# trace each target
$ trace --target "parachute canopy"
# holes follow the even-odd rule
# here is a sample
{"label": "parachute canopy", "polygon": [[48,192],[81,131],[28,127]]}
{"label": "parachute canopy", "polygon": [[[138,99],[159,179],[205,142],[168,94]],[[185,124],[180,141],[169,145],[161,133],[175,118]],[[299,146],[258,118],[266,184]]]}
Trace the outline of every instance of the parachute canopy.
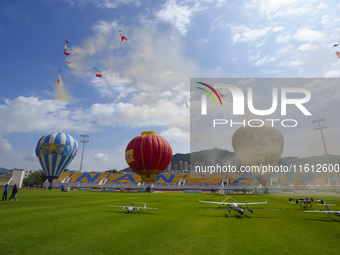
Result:
{"label": "parachute canopy", "polygon": [[67,134],[63,133],[54,133],[52,134],[46,135],[40,138],[35,149],[35,153],[44,172],[50,182],[54,179],[58,178],[61,174],[71,162],[77,153],[78,146],[78,142],[71,136]]}
{"label": "parachute canopy", "polygon": [[125,155],[126,161],[133,171],[140,175],[143,182],[150,183],[154,183],[157,176],[167,168],[171,161],[172,157],[172,150],[170,145],[166,139],[160,136],[158,136],[156,132],[150,131],[143,131],[140,136],[136,137],[130,141],[126,148]]}

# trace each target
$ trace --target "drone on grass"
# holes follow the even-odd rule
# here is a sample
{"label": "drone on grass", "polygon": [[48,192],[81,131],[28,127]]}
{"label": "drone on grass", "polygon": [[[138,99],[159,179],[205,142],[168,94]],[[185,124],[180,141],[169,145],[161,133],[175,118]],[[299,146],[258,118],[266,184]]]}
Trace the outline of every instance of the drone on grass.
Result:
{"label": "drone on grass", "polygon": [[[111,205],[108,207],[117,207],[122,209],[120,210],[127,210],[127,213],[131,213],[135,211],[143,210],[146,211],[148,209],[157,209],[159,208],[154,208],[146,207],[146,203],[140,202],[133,202],[131,206],[119,206]],[[142,204],[145,206],[134,206],[137,204]]]}

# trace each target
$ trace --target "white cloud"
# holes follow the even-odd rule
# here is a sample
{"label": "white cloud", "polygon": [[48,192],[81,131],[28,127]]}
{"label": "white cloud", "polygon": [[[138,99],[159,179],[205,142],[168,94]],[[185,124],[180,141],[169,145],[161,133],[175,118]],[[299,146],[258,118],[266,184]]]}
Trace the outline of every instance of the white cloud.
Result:
{"label": "white cloud", "polygon": [[114,31],[118,32],[119,28],[119,27],[116,21],[109,22],[100,20],[100,21],[93,26],[93,30],[97,32],[98,33],[106,33],[104,34],[112,33]]}
{"label": "white cloud", "polygon": [[[88,79],[89,75],[89,68],[87,63],[96,59],[100,58],[99,67],[100,71],[104,76],[100,79],[96,78],[92,76],[90,80],[92,85],[101,96],[115,99],[115,101],[123,99],[133,102],[134,105],[141,105],[158,101],[164,91],[174,91],[176,86],[180,86],[181,94],[169,100],[176,102],[184,102],[183,98],[187,96],[189,79],[197,74],[196,65],[191,61],[184,57],[180,42],[169,38],[170,35],[165,31],[158,31],[154,26],[144,27],[133,27],[129,28],[129,41],[134,42],[125,44],[124,49],[116,50],[115,38],[106,35],[107,32],[114,30],[116,26],[114,22],[109,23],[99,22],[95,27],[104,27],[96,30],[93,36],[86,39],[82,46],[76,50],[73,70],[79,77]],[[99,47],[96,38],[100,38],[101,42]],[[104,30],[106,34],[98,32]]]}
{"label": "white cloud", "polygon": [[326,35],[325,33],[320,31],[308,29],[306,28],[302,28],[301,30],[300,28],[294,36],[294,39],[305,42],[319,41],[323,41],[325,39]]}
{"label": "white cloud", "polygon": [[37,158],[34,152],[32,152],[32,153],[25,156],[24,155],[24,160],[31,162],[36,162],[37,160]]}
{"label": "white cloud", "polygon": [[282,62],[280,65],[280,66],[285,67],[296,67],[304,65],[302,64],[304,63],[300,60],[296,60],[292,59],[294,60],[287,60],[286,62]]}
{"label": "white cloud", "polygon": [[5,154],[12,151],[12,147],[10,143],[5,139],[0,137],[0,155],[3,154]]}
{"label": "white cloud", "polygon": [[169,125],[180,126],[187,125],[189,118],[188,112],[185,106],[179,106],[173,102],[163,100],[153,103],[137,106],[129,103],[107,104],[95,104],[87,111],[86,115],[96,122],[98,126],[111,126],[134,127],[163,126],[167,126]]}
{"label": "white cloud", "polygon": [[101,96],[109,98],[114,98],[117,100],[119,100],[126,97],[130,94],[137,91],[135,87],[134,86],[130,86],[128,85],[132,82],[127,78],[123,79],[119,78],[119,76],[113,73],[108,72],[108,74],[107,75],[105,71],[101,73],[103,74],[103,75],[101,79],[94,77],[91,79],[91,83],[96,90],[98,91]]}
{"label": "white cloud", "polygon": [[229,26],[228,22],[227,21],[227,17],[226,19],[225,15],[219,15],[221,16],[217,16],[212,22],[212,24],[209,30],[209,32],[213,32],[214,30],[218,30],[222,31],[226,30]]}
{"label": "white cloud", "polygon": [[185,152],[189,151],[190,138],[190,134],[189,131],[186,131],[177,127],[169,127],[171,128],[165,130],[160,133],[161,136],[167,139],[171,146],[174,154],[180,152]]}
{"label": "white cloud", "polygon": [[3,105],[0,105],[0,119],[5,120],[0,122],[0,135],[5,135],[16,132],[20,132],[27,133],[39,130],[40,131],[49,132],[57,130],[87,130],[91,129],[91,125],[86,124],[80,125],[77,114],[71,112],[66,105],[55,100],[40,100],[35,97],[24,97],[20,96],[12,100],[7,99]]}
{"label": "white cloud", "polygon": [[271,30],[274,32],[280,32],[284,30],[284,27],[280,26],[276,27],[275,27]]}
{"label": "white cloud", "polygon": [[323,8],[323,5],[320,5],[319,1],[313,0],[287,0],[283,1],[271,0],[252,0],[251,2],[246,4],[246,8],[248,8],[251,12],[255,9],[259,10],[260,14],[270,20],[277,18],[291,16],[297,16],[314,13],[316,7]]}
{"label": "white cloud", "polygon": [[294,49],[295,51],[295,46],[292,44],[288,44],[281,48],[280,49],[280,50],[276,53],[280,55],[281,54],[291,53]]}
{"label": "white cloud", "polygon": [[280,34],[276,36],[276,42],[283,43],[288,43],[290,40],[291,42],[292,36],[288,31],[288,33]]}
{"label": "white cloud", "polygon": [[126,4],[124,5],[133,4],[138,7],[140,6],[140,1],[136,0],[100,0],[102,1],[97,1],[99,7],[110,8],[108,9],[114,8],[118,8],[120,4]]}
{"label": "white cloud", "polygon": [[194,13],[200,11],[201,11],[205,8],[200,7],[197,1],[194,6],[191,6],[183,4],[178,4],[176,0],[169,0],[163,5],[163,9],[162,9],[155,13],[156,18],[161,21],[163,22],[167,22],[174,26],[182,35],[186,34],[188,30],[188,28],[191,24],[191,19]]}
{"label": "white cloud", "polygon": [[109,159],[108,155],[100,152],[95,154],[92,156],[92,158],[93,160],[98,161],[108,161]]}
{"label": "white cloud", "polygon": [[340,71],[336,70],[333,70],[326,72],[324,75],[325,78],[339,78],[340,76]]}
{"label": "white cloud", "polygon": [[243,26],[232,26],[231,29],[232,36],[234,44],[236,42],[244,42],[253,41],[261,37],[263,37],[267,35],[271,30],[271,28],[269,27],[262,28],[258,29],[254,29],[241,25]]}
{"label": "white cloud", "polygon": [[313,44],[307,43],[308,44],[304,44],[300,45],[298,49],[301,51],[312,51],[317,49],[318,48],[317,46]]}
{"label": "white cloud", "polygon": [[274,57],[271,57],[267,55],[259,59],[253,63],[256,66],[260,66],[264,64],[272,62],[276,60]]}
{"label": "white cloud", "polygon": [[133,4],[138,7],[140,6],[140,1],[138,0],[64,0],[69,3],[73,6],[77,5],[82,6],[86,4],[87,3],[94,4],[96,7],[101,8],[109,8],[107,9],[117,8],[122,4],[128,5],[129,4]]}
{"label": "white cloud", "polygon": [[177,127],[172,127],[168,129],[161,132],[161,136],[167,137],[167,140],[170,141],[179,141],[184,140],[189,141],[190,135],[190,133],[186,132],[183,130]]}

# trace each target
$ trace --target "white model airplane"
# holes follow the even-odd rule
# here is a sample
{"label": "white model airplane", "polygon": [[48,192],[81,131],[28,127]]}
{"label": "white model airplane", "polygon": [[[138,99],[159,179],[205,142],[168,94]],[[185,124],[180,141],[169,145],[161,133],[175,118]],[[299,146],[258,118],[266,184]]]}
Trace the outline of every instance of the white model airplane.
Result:
{"label": "white model airplane", "polygon": [[306,211],[304,212],[309,212],[320,213],[333,214],[340,217],[340,211],[331,211],[328,205],[326,205],[326,211],[320,211],[322,210],[316,211]]}
{"label": "white model airplane", "polygon": [[[262,204],[266,204],[267,203],[267,199],[265,202],[260,202],[244,203],[240,203],[238,202],[233,198],[229,196],[221,202],[205,201],[203,201],[199,199],[199,202],[209,203],[222,205],[222,206],[226,205],[229,207],[223,207],[205,208],[206,209],[227,209],[229,212],[230,214],[231,210],[233,210],[237,212],[242,216],[244,214],[244,210],[247,210],[253,213],[253,210],[277,210],[275,209],[250,209],[248,205]],[[225,201],[230,198],[235,202],[225,202]],[[242,206],[247,208],[242,208],[238,206]]]}
{"label": "white model airplane", "polygon": [[[131,212],[136,211],[144,209],[146,212],[146,209],[157,209],[159,208],[154,208],[146,207],[146,203],[140,202],[133,202],[131,206],[119,206],[111,205],[108,207],[118,207],[122,209],[122,210],[127,209],[128,214],[129,213],[133,213]],[[133,206],[136,204],[144,204],[144,206]]]}

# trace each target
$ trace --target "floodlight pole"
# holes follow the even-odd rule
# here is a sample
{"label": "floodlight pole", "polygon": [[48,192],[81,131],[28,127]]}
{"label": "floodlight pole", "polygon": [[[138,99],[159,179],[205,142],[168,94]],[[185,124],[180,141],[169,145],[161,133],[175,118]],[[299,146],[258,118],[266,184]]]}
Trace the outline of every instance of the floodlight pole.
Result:
{"label": "floodlight pole", "polygon": [[325,123],[325,119],[323,118],[319,119],[317,119],[312,121],[312,122],[314,125],[314,130],[320,130],[320,133],[321,135],[324,148],[325,154],[325,155],[329,154],[327,152],[326,144],[325,143],[324,136],[322,130],[323,129],[327,128],[327,127]]}
{"label": "floodlight pole", "polygon": [[89,135],[83,134],[79,135],[81,136],[81,138],[80,142],[83,143],[82,152],[81,160],[80,164],[80,168],[79,172],[81,172],[82,168],[83,156],[85,147],[85,143],[88,143],[89,141]]}
{"label": "floodlight pole", "polygon": [[[322,119],[317,119],[312,121],[312,122],[314,125],[314,130],[320,130],[320,132],[322,139],[323,144],[325,152],[326,160],[328,165],[330,164],[327,150],[326,145],[324,138],[324,136],[322,130],[323,129],[327,128],[326,124],[325,123],[325,118],[320,118]],[[331,175],[329,171],[328,176],[328,184],[330,184],[330,177]],[[336,182],[337,184],[337,179]]]}

